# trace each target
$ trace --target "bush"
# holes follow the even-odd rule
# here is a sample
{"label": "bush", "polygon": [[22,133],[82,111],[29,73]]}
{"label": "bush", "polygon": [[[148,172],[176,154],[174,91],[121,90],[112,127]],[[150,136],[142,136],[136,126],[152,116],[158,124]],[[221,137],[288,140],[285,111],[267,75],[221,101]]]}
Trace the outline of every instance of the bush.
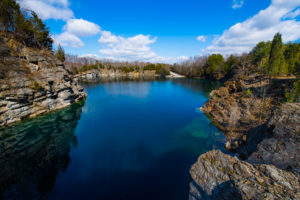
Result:
{"label": "bush", "polygon": [[285,96],[287,100],[287,102],[300,102],[300,80],[297,80],[293,85],[293,87],[291,91],[290,92],[286,92],[285,95]]}
{"label": "bush", "polygon": [[37,81],[34,81],[32,84],[31,88],[34,90],[39,91],[43,90],[42,85],[41,87]]}

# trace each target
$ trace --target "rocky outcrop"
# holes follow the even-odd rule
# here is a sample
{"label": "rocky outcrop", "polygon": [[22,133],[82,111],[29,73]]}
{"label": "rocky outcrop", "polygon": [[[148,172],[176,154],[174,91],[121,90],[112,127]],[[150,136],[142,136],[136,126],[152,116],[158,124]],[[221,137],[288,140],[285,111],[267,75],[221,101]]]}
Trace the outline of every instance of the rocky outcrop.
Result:
{"label": "rocky outcrop", "polygon": [[[246,158],[251,153],[247,160],[241,161],[239,158],[230,156],[219,151],[211,151],[200,156],[198,160],[192,167],[190,171],[192,179],[190,186],[190,200],[205,199],[300,199],[300,122],[300,103],[287,103],[280,105],[280,101],[283,99],[284,89],[292,85],[290,80],[276,80],[272,83],[264,82],[260,83],[243,81],[234,82],[227,82],[224,87],[211,93],[211,98],[202,109],[207,113],[218,126],[221,129],[225,132],[227,137],[230,142],[228,148],[233,149],[240,154],[240,158]],[[241,157],[241,153],[245,153],[246,157]],[[265,90],[260,90],[262,84]]]}
{"label": "rocky outcrop", "polygon": [[300,188],[299,181],[296,176],[292,173],[281,170],[272,165],[267,165],[261,164],[255,165],[242,161],[237,158],[223,153],[217,150],[215,150],[204,154],[199,157],[197,162],[193,165],[190,171],[192,181],[190,184],[190,200],[204,200],[208,199],[213,200],[226,200],[237,199],[250,200],[273,199],[300,199]]}
{"label": "rocky outcrop", "polygon": [[263,140],[258,146],[258,150],[251,155],[247,160],[252,163],[257,163],[272,164],[281,169],[284,169],[292,172],[296,174],[300,177],[300,122],[299,124],[300,116],[300,103],[286,103],[281,106],[281,108],[275,111],[268,125],[271,136]]}
{"label": "rocky outcrop", "polygon": [[0,126],[10,124],[26,118],[30,118],[42,114],[66,107],[75,102],[83,99],[86,95],[83,89],[78,83],[77,79],[72,79],[69,73],[64,69],[64,65],[50,52],[45,50],[39,50],[25,47],[11,39],[0,37]]}
{"label": "rocky outcrop", "polygon": [[272,112],[280,106],[280,102],[284,99],[285,88],[291,87],[294,80],[273,80],[270,84],[270,80],[255,76],[254,77],[250,77],[246,80],[242,80],[226,82],[223,87],[222,87],[217,90],[213,90],[210,94],[210,98],[201,109],[208,115],[217,126],[220,129],[224,132],[228,139],[227,148],[237,150],[242,154],[246,156],[255,151],[258,143],[268,136],[267,128],[267,124],[272,114]]}

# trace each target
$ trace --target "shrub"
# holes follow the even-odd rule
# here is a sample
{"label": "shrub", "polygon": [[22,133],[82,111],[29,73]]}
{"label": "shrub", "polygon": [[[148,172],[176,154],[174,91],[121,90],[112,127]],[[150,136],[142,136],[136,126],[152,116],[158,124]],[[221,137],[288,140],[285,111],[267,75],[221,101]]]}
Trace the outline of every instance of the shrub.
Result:
{"label": "shrub", "polygon": [[37,81],[34,81],[32,84],[31,88],[34,90],[39,91],[43,90],[42,85],[41,87]]}
{"label": "shrub", "polygon": [[287,102],[300,102],[300,80],[297,80],[293,85],[293,87],[291,91],[290,92],[286,92],[285,95],[285,96],[287,100]]}

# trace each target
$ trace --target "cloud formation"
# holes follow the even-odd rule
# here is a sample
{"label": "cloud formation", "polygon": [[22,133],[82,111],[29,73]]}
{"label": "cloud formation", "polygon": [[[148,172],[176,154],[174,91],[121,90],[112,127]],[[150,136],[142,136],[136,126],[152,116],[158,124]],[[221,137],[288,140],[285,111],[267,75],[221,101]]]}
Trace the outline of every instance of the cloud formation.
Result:
{"label": "cloud formation", "polygon": [[202,36],[198,36],[197,39],[198,41],[202,42],[206,42],[206,36],[200,35]]}
{"label": "cloud formation", "polygon": [[22,8],[35,11],[43,20],[48,19],[65,20],[65,21],[69,19],[74,17],[73,11],[68,7],[69,5],[69,1],[67,0],[20,0],[17,2],[19,2]]}
{"label": "cloud formation", "polygon": [[243,7],[244,3],[244,0],[233,0],[232,3],[232,7],[233,9],[237,9]]}
{"label": "cloud formation", "polygon": [[258,42],[263,41],[271,40],[276,33],[279,32],[282,34],[284,42],[294,41],[300,38],[300,22],[296,20],[296,17],[300,15],[299,11],[295,10],[300,4],[300,0],[273,0],[270,6],[266,9],[262,10],[257,14],[251,18],[241,23],[238,23],[234,25],[227,30],[224,31],[222,35],[214,40],[212,44],[202,51],[202,53],[207,54],[212,53],[233,54],[237,54],[250,51]]}
{"label": "cloud formation", "polygon": [[92,36],[98,34],[100,31],[100,26],[99,26],[96,24],[88,21],[81,18],[82,19],[72,19],[68,20],[66,25],[63,27],[64,31],[75,35],[78,36]]}
{"label": "cloud formation", "polygon": [[99,43],[104,45],[106,47],[100,49],[99,53],[108,59],[122,61],[134,61],[157,62],[161,62],[172,63],[187,59],[186,57],[163,57],[159,56],[151,49],[149,45],[156,43],[157,37],[152,38],[148,35],[141,34],[131,37],[126,38],[121,36],[114,35],[109,31],[101,31],[101,36],[98,41]]}
{"label": "cloud formation", "polygon": [[75,48],[83,47],[84,45],[84,44],[78,36],[77,38],[77,36],[67,32],[65,32],[59,35],[54,35],[53,37],[55,46],[56,45],[67,46]]}

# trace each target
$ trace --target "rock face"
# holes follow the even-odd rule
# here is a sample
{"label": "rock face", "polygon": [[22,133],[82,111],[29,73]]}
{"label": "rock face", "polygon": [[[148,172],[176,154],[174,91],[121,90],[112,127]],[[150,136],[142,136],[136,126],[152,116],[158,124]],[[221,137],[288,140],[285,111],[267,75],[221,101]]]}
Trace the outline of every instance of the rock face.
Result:
{"label": "rock face", "polygon": [[19,121],[23,119],[32,117],[66,107],[75,102],[85,98],[86,95],[82,87],[79,85],[77,80],[73,80],[68,72],[64,69],[64,65],[50,52],[45,50],[39,50],[25,47],[11,39],[0,37],[0,126],[7,125]]}
{"label": "rock face", "polygon": [[259,163],[272,164],[281,169],[284,169],[292,172],[296,174],[300,177],[300,117],[300,103],[287,103],[282,105],[280,109],[276,110],[269,123],[268,124],[269,130],[272,134],[270,138],[264,139],[258,146],[258,150],[251,155],[248,159],[249,162],[254,163]]}
{"label": "rock face", "polygon": [[267,128],[267,124],[271,117],[273,110],[277,109],[280,105],[280,101],[284,99],[284,89],[291,86],[293,80],[274,80],[271,84],[268,79],[262,80],[258,77],[253,76],[246,80],[242,80],[226,82],[225,86],[211,92],[210,98],[201,109],[207,114],[218,127],[220,129],[225,133],[228,139],[228,147],[232,149],[238,149],[239,153],[246,155],[246,156],[255,151],[258,143],[268,136]]}
{"label": "rock face", "polygon": [[272,165],[266,165],[262,164],[254,165],[240,160],[236,157],[229,156],[217,150],[215,150],[204,154],[199,157],[197,162],[191,168],[190,173],[192,178],[189,200],[222,200],[241,199],[245,200],[276,199],[300,199],[300,188],[299,181],[293,173],[278,169]]}
{"label": "rock face", "polygon": [[230,156],[219,151],[211,151],[200,156],[198,160],[192,167],[190,171],[192,179],[190,186],[190,200],[208,199],[300,199],[300,122],[300,103],[290,103],[280,104],[284,98],[285,89],[291,87],[294,80],[288,79],[273,80],[272,82],[255,77],[251,79],[227,82],[226,81],[225,86],[211,92],[209,100],[202,109],[215,123],[224,132],[228,139],[225,147],[239,153],[240,158],[248,159],[242,162],[239,158]]}

